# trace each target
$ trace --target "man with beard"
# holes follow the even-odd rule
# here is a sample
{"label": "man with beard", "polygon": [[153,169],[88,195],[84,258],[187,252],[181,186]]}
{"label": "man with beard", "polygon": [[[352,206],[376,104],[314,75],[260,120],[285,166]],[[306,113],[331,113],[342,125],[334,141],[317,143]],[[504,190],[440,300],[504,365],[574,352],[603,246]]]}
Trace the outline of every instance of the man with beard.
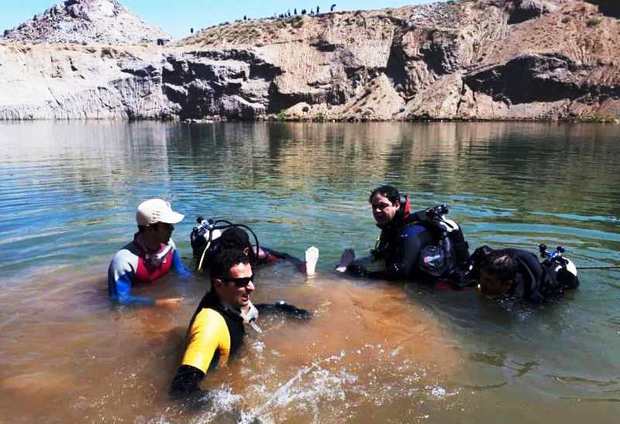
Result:
{"label": "man with beard", "polygon": [[370,257],[355,260],[355,254],[352,249],[346,249],[336,270],[358,276],[391,280],[412,280],[435,283],[441,280],[460,287],[466,284],[465,275],[468,268],[468,246],[458,225],[444,216],[448,213],[447,207],[443,205],[412,213],[409,198],[401,195],[395,187],[384,185],[372,191],[369,198],[373,216],[381,232],[378,242]]}

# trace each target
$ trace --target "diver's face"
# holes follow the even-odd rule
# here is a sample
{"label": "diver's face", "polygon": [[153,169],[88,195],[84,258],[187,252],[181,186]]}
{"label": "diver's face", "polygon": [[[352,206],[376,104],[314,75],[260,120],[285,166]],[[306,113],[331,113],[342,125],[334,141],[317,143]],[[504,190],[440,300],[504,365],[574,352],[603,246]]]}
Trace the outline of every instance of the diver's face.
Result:
{"label": "diver's face", "polygon": [[481,270],[479,282],[480,286],[480,290],[482,294],[493,297],[501,296],[509,291],[513,283],[513,280],[503,280],[498,279],[496,275]]}
{"label": "diver's face", "polygon": [[169,242],[171,235],[174,230],[174,225],[160,222],[157,223],[147,226],[145,230],[142,234],[147,245],[151,248],[156,248],[161,244],[165,244]]}
{"label": "diver's face", "polygon": [[242,308],[249,305],[251,294],[255,289],[253,278],[252,266],[248,263],[239,263],[230,268],[227,278],[215,279],[213,282],[215,289],[221,301],[231,306],[238,308]]}
{"label": "diver's face", "polygon": [[381,194],[377,193],[372,197],[371,201],[371,205],[373,216],[377,224],[385,224],[393,220],[397,212],[400,207],[400,202],[396,201],[393,203],[387,198]]}
{"label": "diver's face", "polygon": [[160,222],[153,225],[153,229],[155,233],[155,236],[160,243],[168,243],[172,234],[174,230],[174,226],[171,224]]}

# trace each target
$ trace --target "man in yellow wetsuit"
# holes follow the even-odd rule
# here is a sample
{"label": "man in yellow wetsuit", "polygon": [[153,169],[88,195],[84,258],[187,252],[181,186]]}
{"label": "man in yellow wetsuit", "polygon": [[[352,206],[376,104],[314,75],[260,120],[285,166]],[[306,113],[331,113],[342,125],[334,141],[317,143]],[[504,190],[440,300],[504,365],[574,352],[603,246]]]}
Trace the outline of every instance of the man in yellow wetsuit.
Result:
{"label": "man in yellow wetsuit", "polygon": [[171,393],[175,398],[200,390],[199,386],[207,371],[226,364],[230,356],[235,354],[242,344],[245,333],[245,324],[260,330],[256,323],[259,312],[279,312],[301,319],[307,319],[309,315],[308,311],[297,308],[282,301],[272,304],[254,306],[249,298],[255,289],[252,265],[247,251],[239,248],[221,249],[212,259],[210,263],[211,289],[202,299],[190,322],[186,349],[181,363],[171,385]]}

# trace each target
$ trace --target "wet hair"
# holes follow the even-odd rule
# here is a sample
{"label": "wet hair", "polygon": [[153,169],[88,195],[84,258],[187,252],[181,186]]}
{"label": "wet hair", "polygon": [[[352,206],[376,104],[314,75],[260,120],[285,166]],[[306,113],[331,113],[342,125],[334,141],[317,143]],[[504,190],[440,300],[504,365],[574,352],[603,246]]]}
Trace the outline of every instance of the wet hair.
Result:
{"label": "wet hair", "polygon": [[218,240],[220,250],[221,249],[239,249],[248,253],[250,261],[255,261],[255,255],[248,233],[243,229],[239,227],[231,227],[224,231]]}
{"label": "wet hair", "polygon": [[515,280],[518,270],[518,263],[516,259],[507,253],[498,250],[490,252],[489,254],[482,258],[480,265],[480,272],[484,272],[492,275],[501,281]]}
{"label": "wet hair", "polygon": [[246,231],[239,227],[232,227],[225,230],[221,235],[219,239],[219,242],[223,248],[239,248],[243,249],[247,247],[251,246],[250,240],[248,235]]}
{"label": "wet hair", "polygon": [[219,278],[223,278],[227,276],[231,268],[238,264],[246,264],[251,262],[247,251],[238,247],[230,247],[228,248],[222,248],[218,250],[210,260],[209,266],[211,279]]}
{"label": "wet hair", "polygon": [[390,202],[395,203],[396,201],[400,201],[400,195],[399,191],[395,187],[388,185],[383,185],[374,189],[370,194],[367,202],[372,203],[372,200],[375,195],[379,194],[387,198]]}

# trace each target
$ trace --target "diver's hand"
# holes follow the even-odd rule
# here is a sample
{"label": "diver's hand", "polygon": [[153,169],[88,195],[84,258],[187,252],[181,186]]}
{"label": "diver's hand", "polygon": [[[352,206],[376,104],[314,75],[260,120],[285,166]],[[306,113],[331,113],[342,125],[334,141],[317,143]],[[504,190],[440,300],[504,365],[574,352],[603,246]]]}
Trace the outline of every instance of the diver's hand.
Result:
{"label": "diver's hand", "polygon": [[182,297],[179,297],[175,298],[169,298],[157,299],[155,302],[155,306],[162,307],[169,309],[177,309],[180,305],[182,303],[183,299]]}
{"label": "diver's hand", "polygon": [[275,309],[289,316],[299,319],[305,320],[310,319],[311,315],[309,311],[305,309],[299,308],[284,301],[280,300],[274,304]]}
{"label": "diver's hand", "polygon": [[348,266],[355,260],[355,254],[354,250],[349,248],[350,249],[345,249],[342,255],[339,263],[336,268],[336,271],[340,272],[344,272],[346,271]]}
{"label": "diver's hand", "polygon": [[312,314],[310,311],[300,308],[295,307],[295,306],[288,303],[283,300],[281,300],[274,303],[266,304],[259,304],[255,305],[258,310],[262,316],[268,314],[282,314],[294,318],[302,320],[306,320],[311,318]]}

